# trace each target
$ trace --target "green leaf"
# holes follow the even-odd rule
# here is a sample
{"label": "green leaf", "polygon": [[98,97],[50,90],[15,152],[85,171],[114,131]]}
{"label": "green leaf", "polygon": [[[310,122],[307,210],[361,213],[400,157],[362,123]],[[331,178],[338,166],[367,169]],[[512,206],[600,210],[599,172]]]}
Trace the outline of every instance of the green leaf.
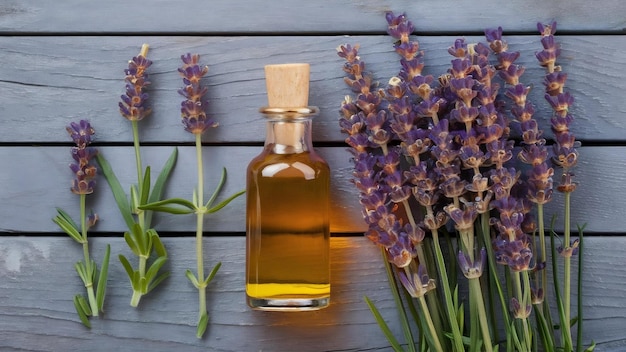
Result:
{"label": "green leaf", "polygon": [[139,253],[138,256],[142,255],[148,257],[151,251],[150,245],[151,247],[151,240],[147,232],[145,232],[139,224],[135,224],[133,228],[133,238],[136,244]]}
{"label": "green leaf", "polygon": [[89,275],[86,269],[86,268],[85,264],[81,261],[80,261],[75,264],[75,269],[77,272],[82,281],[86,284],[87,283],[89,279]]}
{"label": "green leaf", "polygon": [[[80,295],[76,295],[73,300],[75,308],[80,319],[84,326],[88,327],[86,328],[91,328],[91,325],[87,315],[91,315],[89,306],[84,298]],[[85,306],[87,310],[84,310]],[[89,314],[86,313],[89,312]]]}
{"label": "green leaf", "polygon": [[207,213],[212,213],[216,212],[224,207],[237,197],[245,193],[245,190],[242,190],[238,192],[230,196],[230,197],[211,208],[207,210]]}
{"label": "green leaf", "polygon": [[134,275],[135,271],[130,263],[125,256],[120,254],[118,257],[128,276],[131,283],[132,285],[133,283]]}
{"label": "green leaf", "polygon": [[164,272],[156,278],[149,284],[147,292],[149,292],[153,290],[156,287],[164,280],[169,277],[170,273],[168,272]]}
{"label": "green leaf", "polygon": [[197,335],[196,333],[197,338],[202,338],[207,328],[208,324],[208,314],[209,313],[205,312],[200,316],[197,329]]}
{"label": "green leaf", "polygon": [[171,214],[180,215],[191,214],[195,212],[195,210],[190,210],[183,208],[178,207],[162,206],[157,206],[143,207],[142,205],[141,209],[153,211],[158,212],[162,212]]}
{"label": "green leaf", "polygon": [[142,184],[142,189],[140,190],[139,199],[139,205],[147,204],[148,200],[150,191],[151,184],[150,169],[151,171],[150,166],[147,166],[145,170],[144,176]]}
{"label": "green leaf", "polygon": [[78,231],[79,230],[79,226],[75,223],[69,214],[62,209],[57,207],[56,209],[59,216],[63,219],[75,229]]}
{"label": "green leaf", "polygon": [[596,343],[592,340],[591,344],[586,350],[585,348],[585,352],[593,352],[596,346]]}
{"label": "green leaf", "polygon": [[140,255],[139,249],[135,239],[133,235],[129,232],[125,232],[124,234],[124,238],[127,244],[133,253],[138,256]]}
{"label": "green leaf", "polygon": [[221,190],[225,182],[227,174],[226,168],[224,167],[223,166],[221,175],[220,180],[213,193],[208,201],[206,205],[207,208],[211,207],[212,203],[214,202]]}
{"label": "green leaf", "polygon": [[139,202],[139,197],[138,193],[137,188],[135,185],[131,185],[130,188],[130,195],[131,213],[136,214],[140,213],[140,209],[138,208],[141,204]]}
{"label": "green leaf", "polygon": [[221,266],[221,262],[218,262],[212,269],[208,276],[207,277],[204,281],[204,286],[206,287],[212,280],[220,268]]}
{"label": "green leaf", "polygon": [[[148,199],[148,203],[152,203],[160,200],[165,188],[165,184],[169,178],[177,159],[178,150],[175,147],[170,156],[163,167],[158,177],[153,186],[152,191]],[[145,225],[149,228],[151,224],[151,219],[152,215],[151,212],[147,212],[145,219]]]}
{"label": "green leaf", "polygon": [[119,181],[107,160],[103,157],[101,153],[97,153],[96,159],[111,189],[120,212],[128,228],[130,230],[135,222],[133,217],[126,193],[124,191]]}
{"label": "green leaf", "polygon": [[371,300],[366,296],[364,298],[370,310],[374,316],[381,330],[387,339],[394,351],[399,352],[404,352],[402,347],[395,337],[387,324]]}
{"label": "green leaf", "polygon": [[188,200],[181,198],[171,198],[169,199],[163,200],[143,205],[140,206],[140,209],[147,210],[159,210],[156,208],[173,205],[178,205],[182,206],[191,210],[191,212],[195,212],[197,209],[196,205]]}
{"label": "green leaf", "polygon": [[166,249],[156,231],[154,231],[154,235],[152,239],[154,249],[158,257],[167,257],[167,253]]}
{"label": "green leaf", "polygon": [[156,276],[158,272],[168,259],[165,257],[159,257],[151,264],[148,270],[145,275],[147,282],[151,282],[154,277],[156,277]]}
{"label": "green leaf", "polygon": [[110,257],[110,245],[107,245],[102,263],[97,285],[96,298],[97,305],[99,310],[103,312],[104,299],[106,294],[106,290],[108,274],[108,269]]}
{"label": "green leaf", "polygon": [[196,288],[198,288],[200,287],[199,282],[195,275],[190,271],[192,270],[187,269],[185,273],[186,276]]}
{"label": "green leaf", "polygon": [[64,232],[77,242],[83,244],[85,241],[79,231],[75,228],[73,224],[69,222],[68,221],[67,219],[59,215],[56,216],[56,217],[51,220],[58,225]]}

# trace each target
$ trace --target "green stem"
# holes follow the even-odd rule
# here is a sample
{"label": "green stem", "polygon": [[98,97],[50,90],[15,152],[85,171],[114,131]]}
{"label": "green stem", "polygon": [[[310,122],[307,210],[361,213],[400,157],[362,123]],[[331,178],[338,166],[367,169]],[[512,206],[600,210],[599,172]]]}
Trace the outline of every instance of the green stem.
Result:
{"label": "green stem", "polygon": [[[571,256],[569,251],[564,258],[564,301],[565,321],[561,322],[561,324],[567,337],[567,341],[572,345],[570,320],[571,322]],[[564,192],[564,199],[564,248],[569,250],[570,244],[570,198],[571,192]]]}
{"label": "green stem", "polygon": [[91,275],[97,268],[92,268],[92,264],[90,258],[88,243],[88,239],[86,219],[86,194],[80,194],[80,207],[81,229],[82,236],[83,240],[82,245],[85,264],[85,268],[87,273],[84,284],[87,290],[88,298],[92,313],[92,316],[99,316],[99,311],[94,291],[93,282],[93,276]]}
{"label": "green stem", "polygon": [[143,172],[140,151],[140,146],[138,128],[138,120],[131,120],[132,127],[133,137],[135,157],[136,161],[137,176],[138,180],[138,189],[141,190],[143,182]]}
{"label": "green stem", "polygon": [[435,254],[443,291],[444,295],[444,299],[446,307],[446,311],[452,332],[452,340],[454,347],[454,351],[462,352],[464,349],[462,336],[460,330],[456,316],[456,310],[453,304],[452,295],[450,291],[449,281],[447,275],[445,262],[441,248],[437,229],[433,229],[432,231],[433,242],[435,250]]}
{"label": "green stem", "polygon": [[199,319],[206,313],[206,288],[203,261],[203,220],[204,216],[203,193],[203,186],[204,180],[203,171],[201,134],[196,134],[196,146],[197,168],[198,183],[196,193],[197,208],[196,212],[197,216],[196,237],[197,276],[199,284],[198,288],[199,308]]}
{"label": "green stem", "polygon": [[[522,287],[521,278],[520,272],[512,272],[512,275],[515,288],[516,295],[521,308],[519,309],[525,309],[528,303]],[[520,332],[524,338],[521,342],[522,347],[524,351],[531,351],[531,337],[529,328],[528,323],[528,319],[524,317],[525,318],[517,318],[520,322],[522,329]]]}
{"label": "green stem", "polygon": [[478,312],[481,331],[486,352],[492,352],[493,350],[491,337],[488,324],[486,311],[483,299],[482,298],[482,292],[480,284],[479,278],[469,278],[470,294],[471,298],[475,303],[475,307],[477,308]]}
{"label": "green stem", "polygon": [[396,309],[400,316],[400,319],[405,339],[410,351],[412,352],[416,352],[414,338],[411,330],[409,321],[401,299],[394,274],[392,269],[391,264],[387,258],[387,255],[384,247],[380,247],[381,253],[385,266],[390,289],[391,289],[394,300],[396,307]]}
{"label": "green stem", "polygon": [[441,345],[440,340],[438,337],[437,331],[435,327],[427,304],[424,296],[420,296],[418,300],[422,309],[424,313],[424,317],[429,331],[429,334],[432,338],[432,342],[434,346],[432,346],[434,351],[443,352],[443,349]]}

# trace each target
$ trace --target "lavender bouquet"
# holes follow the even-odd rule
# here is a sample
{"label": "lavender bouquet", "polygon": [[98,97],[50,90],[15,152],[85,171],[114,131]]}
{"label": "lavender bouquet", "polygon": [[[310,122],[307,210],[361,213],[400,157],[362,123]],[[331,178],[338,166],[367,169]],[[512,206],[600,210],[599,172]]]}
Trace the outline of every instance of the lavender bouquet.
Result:
{"label": "lavender bouquet", "polygon": [[[523,83],[524,67],[515,63],[521,53],[509,51],[501,28],[485,30],[485,43],[469,43],[459,38],[448,50],[452,58],[449,70],[437,78],[423,74],[423,55],[418,42],[410,39],[414,28],[406,16],[387,13],[388,32],[395,40],[394,49],[400,57],[400,71],[384,88],[379,88],[358,54],[359,47],[346,44],[338,48],[338,55],[344,59],[345,83],[354,91],[342,103],[340,125],[353,155],[355,184],[359,192],[364,218],[369,227],[366,236],[380,246],[402,323],[406,348],[410,351],[422,350],[441,351],[535,351],[541,346],[546,351],[565,351],[582,350],[582,309],[574,319],[570,314],[571,257],[580,252],[581,228],[578,240],[570,243],[569,195],[575,188],[571,171],[577,161],[576,142],[568,127],[573,120],[568,109],[574,99],[563,89],[566,77],[555,63],[560,51],[554,37],[556,24],[538,26],[544,50],[536,54],[540,64],[546,67],[546,99],[555,112],[551,122],[556,141],[550,151],[534,116],[534,105],[528,100],[529,86]],[[557,278],[556,251],[564,257],[564,281],[554,280],[555,297],[548,297],[546,266],[548,258],[543,206],[552,199],[554,167],[563,169],[562,184],[556,189],[565,194],[565,225],[563,246],[556,250],[556,233],[551,232],[553,277]],[[389,329],[373,303],[365,299],[394,349],[401,352],[405,349]],[[553,322],[548,298],[554,298],[559,314],[559,325]],[[410,316],[419,328],[418,348],[411,327]],[[462,301],[459,296],[459,286],[467,287],[469,299]],[[571,328],[577,325],[579,342],[574,347]]]}

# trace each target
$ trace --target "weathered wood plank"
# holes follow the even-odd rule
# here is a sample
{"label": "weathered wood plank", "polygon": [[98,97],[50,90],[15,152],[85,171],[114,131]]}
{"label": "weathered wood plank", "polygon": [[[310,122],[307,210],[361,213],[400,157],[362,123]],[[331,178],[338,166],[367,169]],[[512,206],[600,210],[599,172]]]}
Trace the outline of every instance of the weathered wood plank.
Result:
{"label": "weathered wood plank", "polygon": [[[72,161],[67,147],[5,147],[0,150],[3,159],[15,161],[13,171],[0,173],[0,198],[10,204],[0,215],[0,232],[54,232],[59,229],[49,220],[56,214],[55,207],[60,207],[75,215],[78,199],[69,189],[73,175],[67,166]],[[344,148],[322,148],[321,153],[329,163],[333,171],[331,186],[333,196],[331,213],[332,217],[331,232],[351,232],[363,229],[362,220],[354,214],[360,214],[358,200],[354,195],[354,186],[349,182],[351,169],[348,163],[350,155]],[[206,147],[203,153],[205,169],[205,193],[210,194],[218,182],[223,167],[227,168],[228,176],[220,200],[245,188],[245,173],[248,162],[262,151],[262,147]],[[167,188],[166,197],[180,197],[190,199],[193,191],[197,184],[195,147],[180,147],[178,161]],[[96,230],[120,232],[125,227],[106,180],[103,176],[98,179],[97,191],[88,197],[88,204],[102,218]],[[205,231],[245,231],[245,197],[239,197],[220,212],[207,216]],[[100,147],[100,152],[110,163],[124,188],[137,183],[134,151],[127,147]],[[193,215],[181,215],[159,214],[155,220],[158,230],[180,232],[195,231],[195,221]],[[143,166],[151,165],[154,181],[174,147],[149,147],[142,149]],[[41,170],[26,174],[20,170]]]}
{"label": "weathered wood plank", "polygon": [[[291,62],[310,62],[312,66],[310,104],[319,106],[322,112],[315,121],[314,141],[343,141],[345,137],[338,128],[338,108],[344,96],[350,92],[343,82],[342,62],[335,52],[337,46],[344,43],[361,44],[361,56],[383,85],[399,70],[398,56],[392,52],[392,40],[387,36],[322,37],[0,37],[0,91],[0,115],[3,119],[3,127],[0,131],[0,142],[58,142],[66,139],[64,127],[71,119],[88,118],[97,130],[99,142],[130,142],[132,137],[129,123],[119,115],[117,104],[124,89],[123,71],[129,58],[137,54],[142,42],[153,45],[148,57],[154,60],[151,87],[153,114],[140,123],[142,141],[170,143],[189,142],[192,138],[181,128],[179,107],[181,99],[177,92],[182,84],[176,71],[180,64],[179,56],[186,52],[198,52],[210,69],[206,82],[209,87],[209,113],[222,125],[204,138],[211,142],[262,142],[263,119],[257,112],[266,102],[263,68],[265,64]],[[564,36],[559,38],[563,45],[562,63],[564,71],[569,74],[568,86],[576,100],[572,112],[576,119],[572,129],[579,139],[599,141],[625,141],[626,129],[623,119],[626,109],[621,102],[626,76],[626,36]],[[511,50],[520,50],[524,53],[519,62],[527,67],[524,82],[535,86],[530,97],[537,107],[536,117],[549,138],[549,108],[543,98],[542,71],[533,55],[540,47],[537,36],[514,36],[509,39]],[[419,38],[425,54],[426,73],[436,75],[444,73],[451,59],[446,50],[457,37],[436,36]],[[478,37],[468,37],[468,42],[482,39]]]}
{"label": "weathered wood plank", "polygon": [[[69,148],[61,147],[0,147],[0,153],[6,165],[12,165],[0,174],[0,199],[11,206],[6,206],[0,214],[0,232],[28,233],[33,232],[55,232],[59,229],[50,220],[55,214],[55,207],[61,207],[73,214],[77,208],[77,197],[69,191],[71,172],[67,167],[70,161]],[[575,223],[587,223],[587,231],[625,235],[626,219],[623,215],[623,201],[626,197],[626,188],[622,187],[623,176],[626,172],[626,165],[623,161],[626,147],[587,147],[580,149],[580,160],[576,175],[579,187],[572,197],[572,218]],[[365,230],[355,186],[350,182],[352,169],[349,152],[342,147],[332,148],[320,148],[320,154],[328,160],[332,171],[332,189],[331,232],[361,232]],[[228,195],[245,188],[245,171],[248,161],[260,152],[261,147],[205,147],[203,154],[205,161],[206,189],[208,194],[217,182],[222,166],[226,167],[229,174],[223,195]],[[95,231],[116,232],[124,231],[125,227],[105,180],[101,176],[96,192],[88,198],[89,204],[102,219]],[[196,183],[195,149],[191,147],[180,147],[179,159],[167,189],[167,196],[189,198]],[[245,232],[245,199],[240,197],[218,213],[208,217],[205,231],[230,232]],[[101,147],[100,152],[109,160],[123,185],[128,186],[136,181],[133,150],[129,147]],[[160,214],[156,220],[155,227],[160,231],[190,233],[195,230],[195,220],[190,216]],[[154,173],[158,172],[171,152],[171,147],[143,147],[144,165],[151,165]],[[550,219],[552,213],[562,215],[562,196],[555,191],[555,200],[546,207],[546,218]],[[559,220],[556,229],[563,229]]]}
{"label": "weathered wood plank", "polygon": [[[195,338],[197,307],[197,292],[184,276],[185,269],[195,267],[194,238],[164,238],[171,259],[167,267],[172,274],[159,290],[143,299],[139,309],[129,308],[130,288],[123,269],[116,259],[111,262],[105,317],[92,320],[92,331],[82,328],[74,311],[72,297],[84,290],[73,269],[73,263],[83,256],[80,247],[67,238],[34,237],[0,237],[0,349],[4,351],[59,351],[80,350],[107,351],[118,349],[126,351],[199,351],[208,349],[214,351],[386,351],[391,350],[362,299],[366,294],[374,301],[393,331],[400,332],[393,301],[390,295],[378,249],[363,237],[333,238],[331,242],[332,290],[331,307],[321,311],[304,313],[267,313],[252,311],[246,307],[244,297],[244,239],[240,237],[218,237],[204,239],[208,267],[220,260],[223,264],[215,280],[209,287],[208,304],[211,320],[206,338],[201,340]],[[626,279],[624,271],[611,269],[626,265],[622,250],[626,244],[626,238],[587,238],[586,271],[583,284],[585,296],[585,344],[592,339],[599,344],[596,351],[620,351],[626,346],[622,328],[626,321],[622,282]],[[93,238],[91,251],[98,262],[106,244],[112,244],[112,255],[129,252],[121,238]]]}
{"label": "weathered wood plank", "polygon": [[386,11],[406,12],[415,22],[418,30],[430,32],[456,32],[479,31],[486,25],[494,26],[506,24],[516,31],[533,31],[537,21],[548,21],[556,19],[563,30],[623,31],[626,26],[623,15],[626,11],[626,4],[619,0],[605,0],[592,2],[580,0],[563,3],[535,0],[529,1],[519,0],[503,2],[495,0],[483,0],[478,3],[449,0],[425,2],[361,0],[348,2],[324,1],[289,1],[253,2],[243,0],[213,1],[206,7],[190,1],[135,1],[131,3],[120,0],[108,1],[104,3],[93,2],[88,4],[75,0],[56,3],[35,0],[3,2],[0,6],[0,31],[14,33],[73,33],[130,33],[170,32],[199,33],[259,33],[294,32],[305,33],[384,32],[386,23],[383,16]]}

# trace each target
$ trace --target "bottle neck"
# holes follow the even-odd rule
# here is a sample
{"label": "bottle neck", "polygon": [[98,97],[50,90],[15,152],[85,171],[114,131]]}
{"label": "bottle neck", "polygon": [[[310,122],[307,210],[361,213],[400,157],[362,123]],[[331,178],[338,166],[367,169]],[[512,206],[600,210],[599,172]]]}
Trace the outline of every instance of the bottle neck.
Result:
{"label": "bottle neck", "polygon": [[306,152],[312,150],[312,143],[311,130],[312,122],[310,118],[299,118],[297,119],[272,119],[268,120],[266,130],[265,148],[275,154],[293,154]]}

